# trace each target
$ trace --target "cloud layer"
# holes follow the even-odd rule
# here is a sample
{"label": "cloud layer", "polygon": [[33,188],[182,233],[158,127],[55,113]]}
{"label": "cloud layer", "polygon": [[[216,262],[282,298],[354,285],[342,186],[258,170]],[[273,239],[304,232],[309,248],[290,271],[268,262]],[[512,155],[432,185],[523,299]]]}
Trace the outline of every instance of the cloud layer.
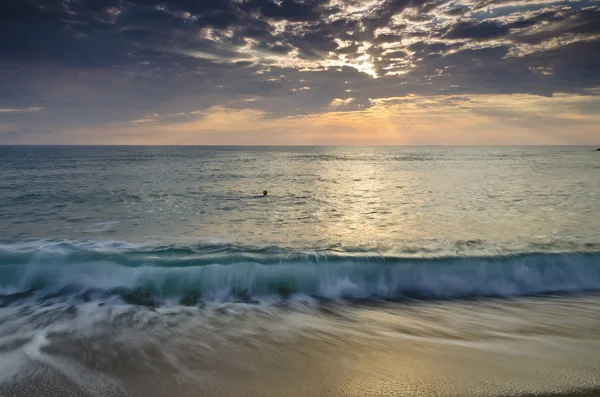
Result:
{"label": "cloud layer", "polygon": [[[517,115],[481,107],[476,98],[500,96],[538,97],[541,102],[558,94],[591,99],[572,101],[579,106],[560,109],[570,121],[574,116],[592,117],[599,104],[597,97],[600,84],[600,2],[591,0],[569,1],[529,0],[214,0],[6,0],[0,18],[0,142],[77,141],[74,130],[91,130],[100,135],[95,141],[102,142],[108,128],[162,128],[167,132],[182,125],[195,125],[222,109],[242,115],[259,114],[261,120],[307,120],[339,112],[350,119],[411,104],[424,118],[436,110],[467,109],[467,116],[486,117],[507,122]],[[546,128],[541,122],[534,128]]]}

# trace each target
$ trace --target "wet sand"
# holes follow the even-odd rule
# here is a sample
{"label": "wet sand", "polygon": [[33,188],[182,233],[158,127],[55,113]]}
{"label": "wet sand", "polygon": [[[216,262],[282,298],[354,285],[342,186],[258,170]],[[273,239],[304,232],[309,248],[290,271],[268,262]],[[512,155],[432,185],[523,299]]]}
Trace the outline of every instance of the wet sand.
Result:
{"label": "wet sand", "polygon": [[[8,362],[8,354],[15,355],[12,364],[24,360],[11,379],[4,379],[0,387],[0,396],[232,396],[542,396],[600,396],[600,302],[596,296],[569,297],[429,303],[323,304],[300,307],[275,307],[243,308],[233,305],[207,313],[207,309],[156,311],[136,308],[102,317],[102,313],[70,315],[67,329],[36,327],[35,337],[11,349],[3,349],[3,364]],[[5,376],[10,368],[6,366],[2,372]]]}

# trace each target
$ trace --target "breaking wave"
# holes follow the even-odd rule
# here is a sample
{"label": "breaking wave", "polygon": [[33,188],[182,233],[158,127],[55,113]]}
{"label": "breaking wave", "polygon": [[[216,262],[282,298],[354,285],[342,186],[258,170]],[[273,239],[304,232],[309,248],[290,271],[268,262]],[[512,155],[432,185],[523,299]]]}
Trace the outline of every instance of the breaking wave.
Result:
{"label": "breaking wave", "polygon": [[211,301],[241,301],[246,302],[310,297],[324,299],[445,299],[479,297],[503,297],[555,293],[572,293],[600,290],[600,253],[554,254],[534,253],[506,256],[421,258],[395,256],[359,250],[343,250],[297,251],[274,247],[253,248],[224,244],[141,246],[120,242],[84,242],[36,240],[15,244],[0,244],[0,304],[8,305],[25,300],[43,301],[61,299],[101,300],[114,299],[136,305],[155,306],[166,304],[198,305]]}

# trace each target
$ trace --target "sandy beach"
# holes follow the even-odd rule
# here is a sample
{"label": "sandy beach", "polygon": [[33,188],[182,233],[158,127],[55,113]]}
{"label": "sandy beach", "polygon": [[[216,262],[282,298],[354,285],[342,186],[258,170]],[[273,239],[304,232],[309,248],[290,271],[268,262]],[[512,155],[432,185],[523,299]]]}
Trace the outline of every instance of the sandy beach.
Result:
{"label": "sandy beach", "polygon": [[286,305],[252,305],[233,304],[211,309],[157,309],[126,308],[108,313],[99,308],[68,314],[65,308],[32,316],[30,325],[36,329],[45,318],[62,318],[63,328],[51,327],[46,331],[35,331],[32,339],[2,345],[3,364],[14,365],[13,380],[7,382],[6,375],[0,390],[1,396],[50,395],[95,396],[474,396],[596,396],[600,389],[600,343],[597,338],[600,321],[597,295],[575,297],[548,297],[477,301],[393,303],[388,302],[343,304],[328,302]]}

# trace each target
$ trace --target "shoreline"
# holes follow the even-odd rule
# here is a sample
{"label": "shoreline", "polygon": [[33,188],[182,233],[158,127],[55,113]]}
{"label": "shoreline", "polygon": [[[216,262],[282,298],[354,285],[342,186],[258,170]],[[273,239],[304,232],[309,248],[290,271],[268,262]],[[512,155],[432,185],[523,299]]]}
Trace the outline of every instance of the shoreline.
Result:
{"label": "shoreline", "polygon": [[[4,382],[0,382],[0,396],[112,396],[151,397],[168,396],[237,397],[322,396],[343,397],[383,396],[448,397],[476,396],[487,397],[588,397],[600,395],[600,308],[598,295],[547,297],[417,304],[383,303],[377,305],[330,304],[322,308],[295,308],[267,307],[257,310],[234,305],[207,314],[193,309],[159,310],[125,307],[118,311],[104,307],[74,311],[67,306],[53,310],[43,308],[18,317],[18,325],[10,315],[0,321],[0,365],[4,365]],[[18,337],[9,332],[19,327]],[[8,379],[12,369],[15,379]]]}

